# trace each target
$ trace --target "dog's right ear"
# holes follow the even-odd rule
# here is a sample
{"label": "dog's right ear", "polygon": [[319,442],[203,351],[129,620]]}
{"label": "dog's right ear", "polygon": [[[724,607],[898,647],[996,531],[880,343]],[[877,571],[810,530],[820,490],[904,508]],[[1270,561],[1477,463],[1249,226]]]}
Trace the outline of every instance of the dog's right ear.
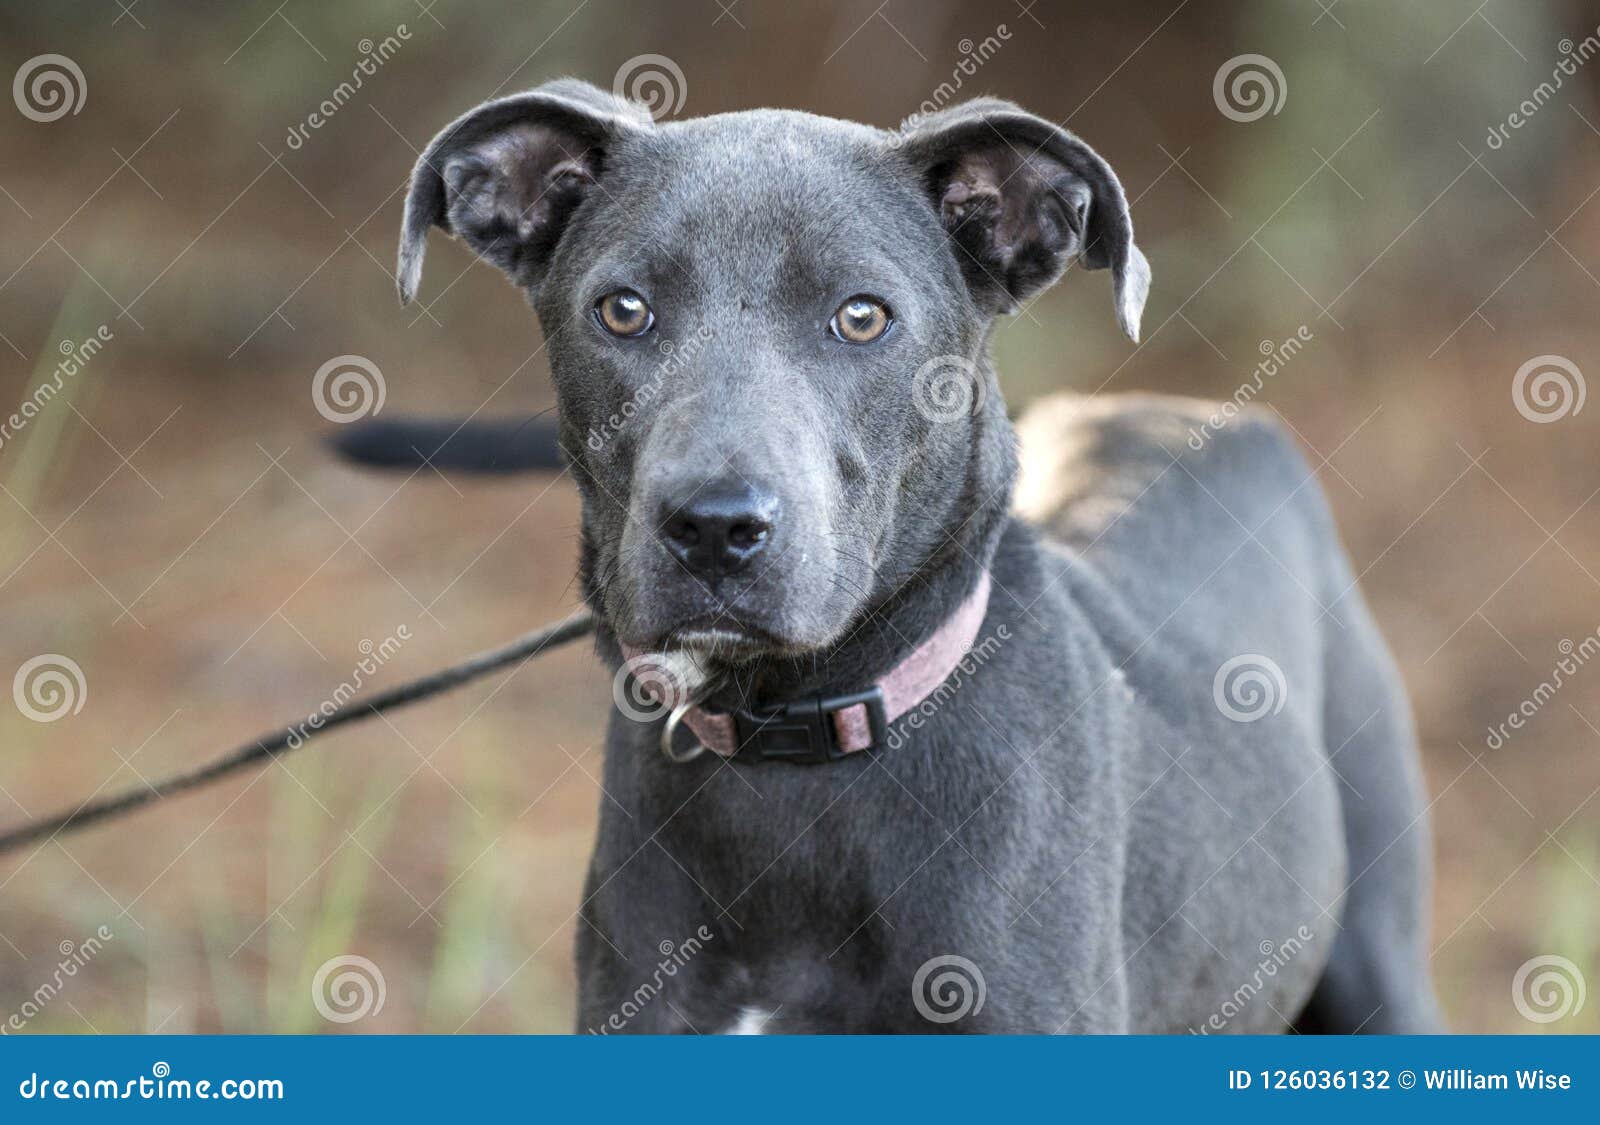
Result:
{"label": "dog's right ear", "polygon": [[650,129],[649,111],[584,82],[563,78],[522,94],[485,103],[456,120],[433,139],[419,158],[411,179],[400,240],[397,285],[402,305],[412,300],[419,286],[429,228],[436,225],[460,238],[480,256],[503,270],[517,286],[532,291],[544,276],[552,254],[574,210],[596,186],[604,170],[608,148],[627,131]]}
{"label": "dog's right ear", "polygon": [[1151,280],[1150,266],[1134,241],[1130,208],[1121,184],[1107,162],[1079,138],[1060,127],[997,98],[978,98],[929,115],[896,140],[923,178],[923,185],[956,249],[958,261],[979,304],[995,312],[1014,312],[1020,303],[1055,282],[1074,259],[1087,269],[1111,269],[1116,316],[1124,332],[1135,344]]}

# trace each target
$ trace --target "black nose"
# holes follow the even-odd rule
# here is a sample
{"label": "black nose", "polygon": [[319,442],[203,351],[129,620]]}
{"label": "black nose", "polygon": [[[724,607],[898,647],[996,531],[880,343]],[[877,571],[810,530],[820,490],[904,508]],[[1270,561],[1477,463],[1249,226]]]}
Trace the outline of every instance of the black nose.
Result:
{"label": "black nose", "polygon": [[708,580],[738,572],[765,549],[771,537],[777,510],[777,500],[737,478],[730,481],[718,481],[701,487],[685,501],[663,502],[659,515],[661,536],[670,553],[693,573]]}

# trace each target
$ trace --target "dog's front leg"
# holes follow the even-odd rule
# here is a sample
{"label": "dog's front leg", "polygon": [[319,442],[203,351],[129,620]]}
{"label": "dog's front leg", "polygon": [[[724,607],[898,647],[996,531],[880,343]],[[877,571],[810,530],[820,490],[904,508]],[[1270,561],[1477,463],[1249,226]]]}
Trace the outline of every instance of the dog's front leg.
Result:
{"label": "dog's front leg", "polygon": [[[739,982],[727,963],[735,926],[661,843],[661,828],[681,799],[656,804],[636,798],[636,788],[628,771],[610,767],[606,776],[607,799],[602,804],[596,848],[590,863],[575,941],[578,982],[578,1032],[601,1034],[710,1034],[737,1016],[737,1006],[729,995]],[[614,754],[608,766],[650,761],[636,745]],[[691,853],[679,843],[669,845],[680,858]]]}
{"label": "dog's front leg", "polygon": [[1048,1029],[1057,1034],[1128,1034],[1131,1029],[1128,1001],[1128,985],[1126,973],[1120,969],[1112,969],[1100,984],[1091,987],[1086,996],[1069,1010],[1063,1013],[1063,1019],[1059,1026]]}
{"label": "dog's front leg", "polygon": [[713,916],[665,892],[664,882],[648,879],[648,865],[640,859],[622,869],[607,873],[596,863],[591,870],[576,937],[578,977],[578,1032],[598,1034],[675,1034],[702,1032],[707,998],[707,964],[716,960],[719,931]]}
{"label": "dog's front leg", "polygon": [[[1001,982],[1002,998],[1025,1019],[1026,1026],[1007,1029],[1037,1034],[1125,1034],[1135,1030],[1133,970],[1151,952],[1125,936],[1124,899],[1126,852],[1119,835],[1109,825],[1095,842],[1068,852],[1074,858],[1065,877],[1057,877],[1013,927],[1019,946]],[[1049,864],[1035,878],[1046,878]],[[1015,885],[1026,886],[1028,881],[1020,878]]]}

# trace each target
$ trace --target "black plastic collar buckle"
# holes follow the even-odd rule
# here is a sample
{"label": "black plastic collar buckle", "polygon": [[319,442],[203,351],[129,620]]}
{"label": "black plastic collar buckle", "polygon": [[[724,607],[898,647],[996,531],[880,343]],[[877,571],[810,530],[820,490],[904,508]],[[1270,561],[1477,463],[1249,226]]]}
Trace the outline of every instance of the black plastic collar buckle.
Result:
{"label": "black plastic collar buckle", "polygon": [[740,709],[732,712],[739,745],[735,757],[753,756],[761,759],[799,764],[820,764],[847,756],[848,752],[839,746],[834,721],[834,713],[858,704],[864,705],[872,735],[871,750],[884,746],[888,736],[888,722],[881,689],[876,686],[862,692],[828,697],[813,697],[774,707],[752,711]]}

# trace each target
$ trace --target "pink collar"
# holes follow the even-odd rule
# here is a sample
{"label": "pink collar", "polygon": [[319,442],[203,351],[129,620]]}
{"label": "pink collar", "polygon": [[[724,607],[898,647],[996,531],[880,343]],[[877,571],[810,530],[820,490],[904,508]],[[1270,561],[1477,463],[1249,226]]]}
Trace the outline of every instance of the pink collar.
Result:
{"label": "pink collar", "polygon": [[864,691],[828,697],[811,696],[776,707],[719,712],[693,704],[675,708],[662,733],[662,748],[674,761],[696,757],[699,749],[675,750],[673,738],[680,723],[690,729],[703,747],[725,758],[741,755],[800,763],[820,763],[886,744],[889,725],[924,702],[952,673],[971,648],[986,616],[991,586],[990,574],[985,568],[971,594],[938,629],[902,661]]}

